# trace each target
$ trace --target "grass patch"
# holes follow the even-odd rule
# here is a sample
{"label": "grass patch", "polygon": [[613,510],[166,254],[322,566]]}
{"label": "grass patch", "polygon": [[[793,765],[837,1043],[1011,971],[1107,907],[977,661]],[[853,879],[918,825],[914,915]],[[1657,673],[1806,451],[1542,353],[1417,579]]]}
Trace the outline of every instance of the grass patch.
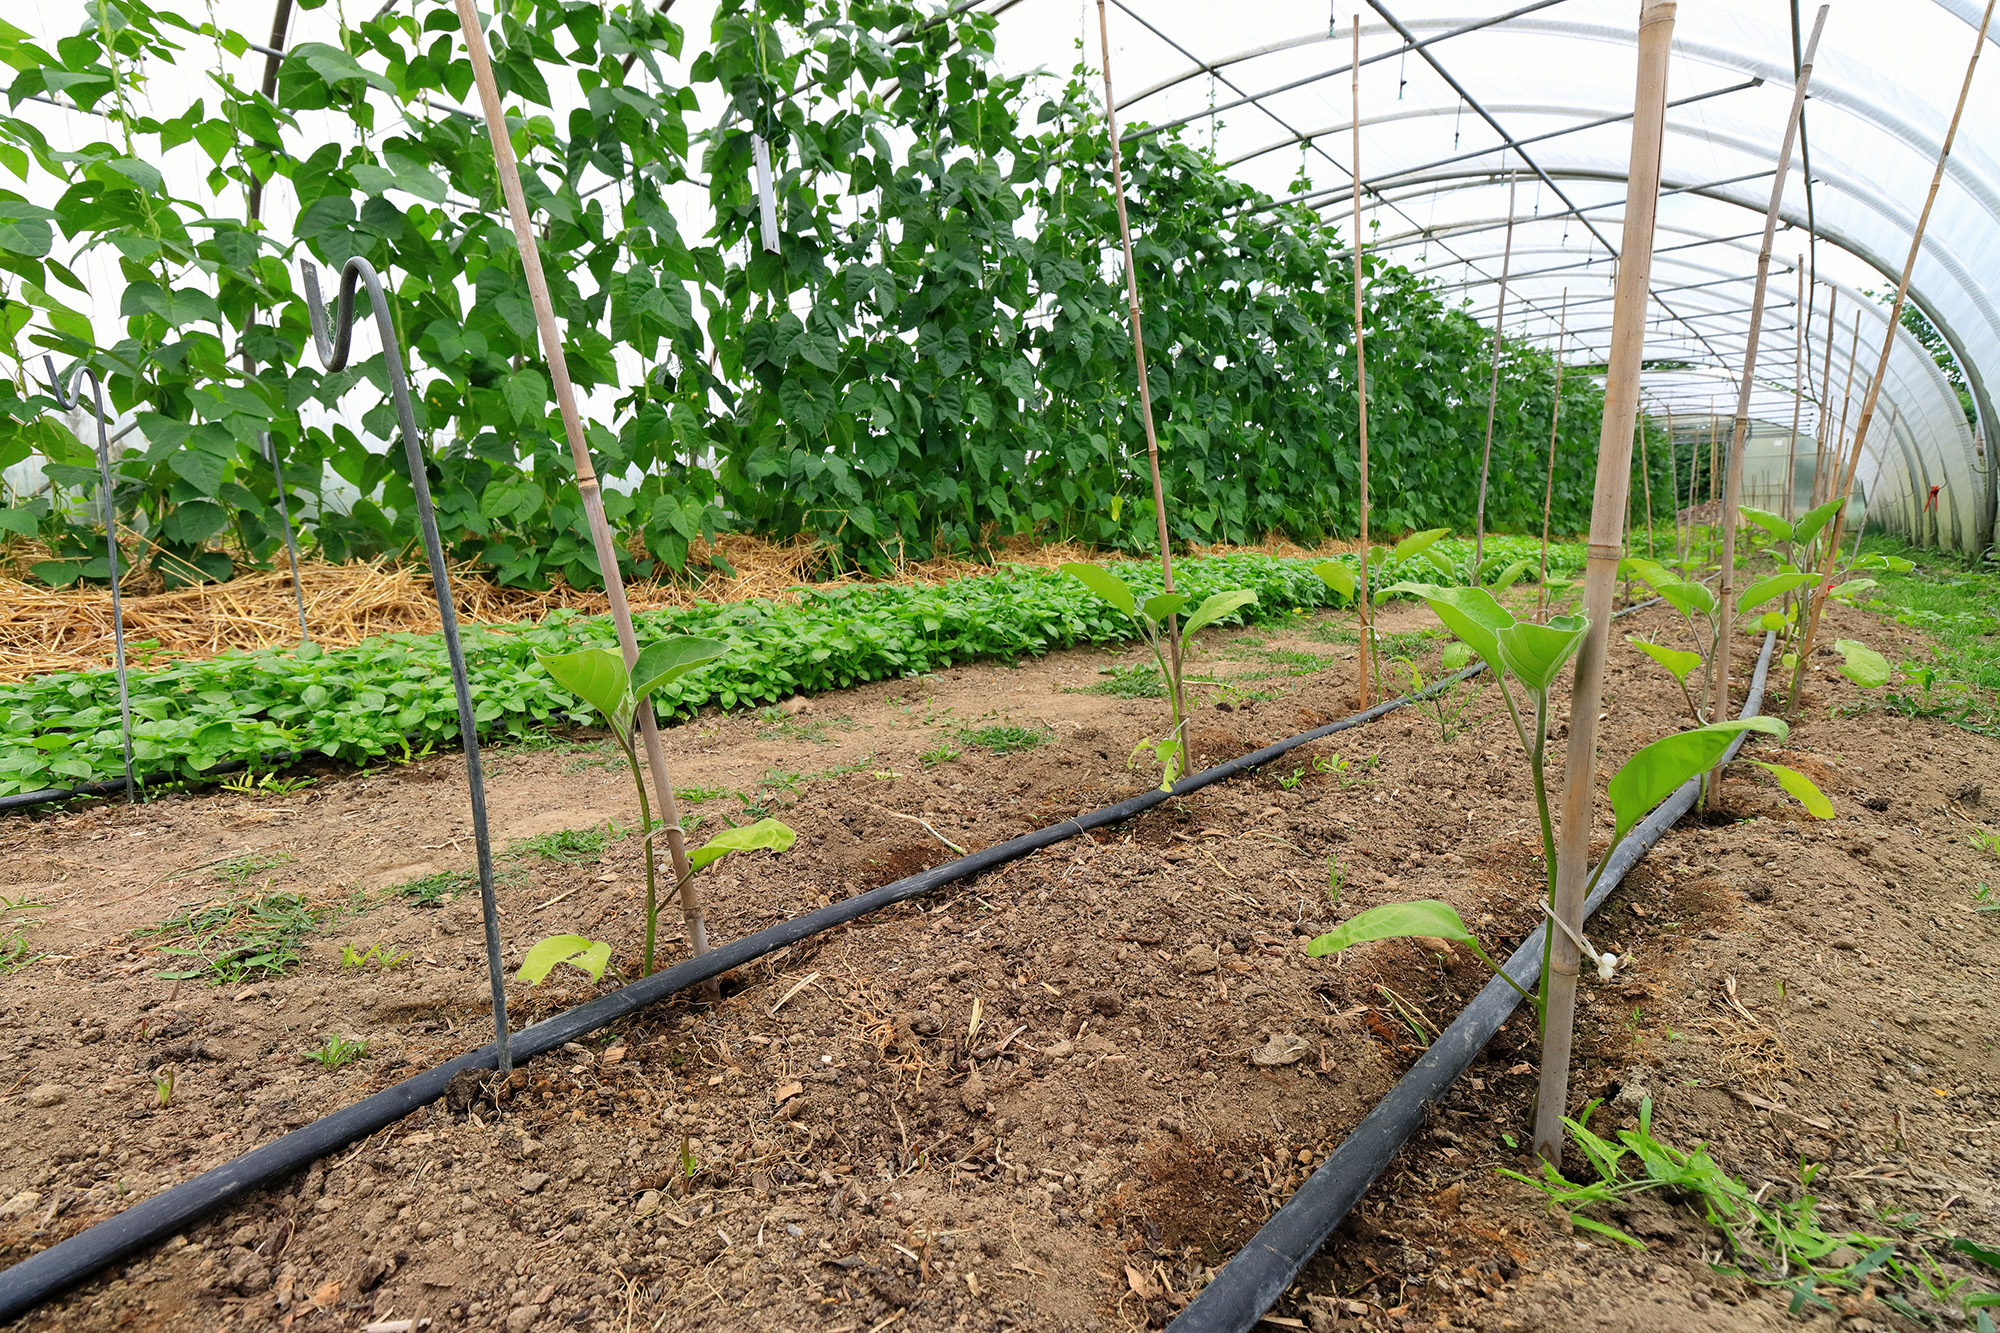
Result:
{"label": "grass patch", "polygon": [[1109,667],[1100,669],[1100,673],[1109,678],[1094,685],[1080,689],[1075,692],[1127,699],[1157,699],[1166,697],[1166,688],[1159,669],[1150,663],[1127,667]]}
{"label": "grass patch", "polygon": [[757,714],[759,725],[756,734],[760,740],[801,740],[816,744],[832,744],[836,742],[828,733],[836,727],[844,731],[854,730],[857,724],[845,716],[808,720],[804,720],[788,715],[781,707],[771,706],[760,709]]}
{"label": "grass patch", "polygon": [[1935,642],[1928,657],[1903,660],[1884,698],[1889,710],[1908,716],[1941,717],[1989,735],[2000,729],[2000,627],[2000,570],[1965,565],[1935,551],[1913,547],[1886,534],[1864,537],[1863,550],[1910,559],[1917,566],[1909,572],[1878,570],[1868,572],[1878,585],[1862,594],[1862,604],[1924,634]]}
{"label": "grass patch", "polygon": [[555,831],[512,841],[502,854],[514,858],[530,857],[568,864],[578,864],[594,860],[601,856],[610,843],[624,836],[623,830],[616,830],[607,822],[607,826]]}
{"label": "grass patch", "polygon": [[1032,749],[1047,743],[1053,739],[1053,732],[1043,727],[1026,727],[1010,724],[992,724],[982,727],[964,727],[958,734],[961,743],[985,749],[999,757]]}
{"label": "grass patch", "polygon": [[308,905],[302,894],[276,893],[259,896],[244,894],[182,908],[160,925],[137,933],[173,942],[162,945],[161,953],[187,960],[181,967],[154,974],[162,979],[206,979],[211,985],[232,984],[259,978],[284,975],[304,959],[304,938],[318,928],[328,912]]}
{"label": "grass patch", "polygon": [[413,900],[415,905],[425,907],[439,907],[457,896],[476,887],[478,878],[469,872],[459,871],[443,871],[417,878],[395,887],[391,892],[395,895]]}
{"label": "grass patch", "polygon": [[241,883],[294,862],[296,858],[289,852],[253,853],[231,857],[216,863],[213,870],[217,877],[236,883]]}

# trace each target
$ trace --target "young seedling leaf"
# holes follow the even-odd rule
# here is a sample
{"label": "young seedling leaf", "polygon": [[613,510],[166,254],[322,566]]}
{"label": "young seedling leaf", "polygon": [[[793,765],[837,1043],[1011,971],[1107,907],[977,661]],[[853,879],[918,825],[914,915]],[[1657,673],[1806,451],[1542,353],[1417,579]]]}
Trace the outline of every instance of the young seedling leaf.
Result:
{"label": "young seedling leaf", "polygon": [[1508,566],[1491,584],[1494,592],[1503,591],[1511,587],[1524,576],[1530,565],[1529,560],[1521,559]]}
{"label": "young seedling leaf", "polygon": [[1313,939],[1306,948],[1309,956],[1320,957],[1338,953],[1357,944],[1389,938],[1428,937],[1477,945],[1476,937],[1466,928],[1458,914],[1449,904],[1434,899],[1412,902],[1387,904],[1361,912],[1334,929]]}
{"label": "young seedling leaf", "polygon": [[528,984],[539,984],[555,966],[569,964],[587,973],[593,982],[600,979],[609,962],[610,946],[607,942],[595,942],[579,935],[563,934],[544,939],[530,948],[515,976],[515,980]]}
{"label": "young seedling leaf", "polygon": [[1850,568],[1855,569],[1884,570],[1895,572],[1908,572],[1915,568],[1913,562],[1905,558],[1870,552],[1860,557]]}
{"label": "young seedling leaf", "polygon": [[1182,624],[1182,633],[1185,638],[1215,621],[1257,601],[1257,593],[1249,590],[1231,590],[1210,595]]}
{"label": "young seedling leaf", "polygon": [[1149,622],[1156,625],[1162,624],[1169,616],[1174,615],[1185,609],[1192,599],[1188,595],[1177,593],[1162,593],[1150,597],[1141,605],[1140,614]]}
{"label": "young seedling leaf", "polygon": [[1507,669],[1538,695],[1548,690],[1562,668],[1579,649],[1588,628],[1588,618],[1578,615],[1553,616],[1546,626],[1520,620],[1498,630],[1495,637],[1498,649]]}
{"label": "young seedling leaf", "polygon": [[1834,600],[1850,606],[1858,605],[1861,593],[1880,585],[1877,580],[1865,578],[1850,578],[1835,586],[1829,594]]}
{"label": "young seedling leaf", "polygon": [[1783,765],[1755,760],[1751,761],[1774,775],[1784,790],[1800,802],[1810,814],[1819,819],[1834,819],[1834,809],[1825,794],[1802,773]]}
{"label": "young seedling leaf", "polygon": [[1816,537],[1827,522],[1848,503],[1847,497],[1843,496],[1826,502],[1805,514],[1793,524],[1793,539],[1795,543],[1802,544],[1810,542]]}
{"label": "young seedling leaf", "polygon": [[1617,821],[1612,843],[1621,841],[1627,832],[1685,782],[1712,768],[1739,733],[1755,730],[1784,740],[1790,728],[1779,719],[1762,716],[1715,723],[1667,736],[1640,749],[1611,778],[1607,792]]}
{"label": "young seedling leaf", "polygon": [[1129,587],[1102,567],[1088,562],[1067,562],[1059,567],[1062,572],[1076,579],[1115,608],[1131,616],[1137,616],[1136,600]]}
{"label": "young seedling leaf", "polygon": [[1446,588],[1424,583],[1399,583],[1383,591],[1382,597],[1401,592],[1422,598],[1448,628],[1491,665],[1502,665],[1497,639],[1498,632],[1514,623],[1514,617],[1483,588]]}
{"label": "young seedling leaf", "polygon": [[1737,608],[1739,613],[1747,613],[1762,604],[1813,581],[1813,574],[1795,572],[1776,574],[1753,583],[1740,594]]}
{"label": "young seedling leaf", "polygon": [[1702,664],[1701,654],[1691,651],[1675,650],[1628,635],[1627,640],[1631,645],[1643,652],[1665,668],[1678,680],[1684,682],[1690,673]]}
{"label": "young seedling leaf", "polygon": [[1461,641],[1447,646],[1441,653],[1440,664],[1442,669],[1449,672],[1461,670],[1469,664],[1473,656],[1471,646]]}
{"label": "young seedling leaf", "polygon": [[1779,516],[1750,506],[1739,506],[1739,511],[1744,518],[1762,528],[1779,541],[1792,542],[1795,538],[1794,527]]}
{"label": "young seedling leaf", "polygon": [[631,670],[632,690],[635,699],[645,699],[656,689],[725,655],[729,645],[717,640],[691,635],[678,635],[649,644],[641,650]]}
{"label": "young seedling leaf", "polygon": [[557,683],[589,704],[621,731],[628,729],[633,702],[630,690],[630,677],[620,654],[608,649],[589,648],[566,654],[537,654],[537,660]]}
{"label": "young seedling leaf", "polygon": [[687,853],[691,870],[698,871],[731,852],[739,850],[765,850],[784,851],[792,846],[796,838],[795,831],[777,819],[765,818],[748,825],[720,832],[701,847]]}
{"label": "young seedling leaf", "polygon": [[1436,542],[1449,534],[1450,528],[1437,528],[1411,534],[1395,544],[1389,554],[1390,560],[1398,562],[1406,561],[1425,551]]}
{"label": "young seedling leaf", "polygon": [[1313,571],[1325,583],[1328,588],[1344,599],[1351,601],[1355,596],[1358,585],[1356,574],[1345,565],[1336,561],[1325,561],[1314,566]]}
{"label": "young seedling leaf", "polygon": [[1862,688],[1876,688],[1887,684],[1893,672],[1885,657],[1856,640],[1840,639],[1832,645],[1844,657],[1840,672]]}
{"label": "young seedling leaf", "polygon": [[1756,628],[1761,631],[1775,632],[1784,630],[1789,622],[1788,618],[1785,613],[1778,611],[1771,611],[1761,616],[1756,623]]}

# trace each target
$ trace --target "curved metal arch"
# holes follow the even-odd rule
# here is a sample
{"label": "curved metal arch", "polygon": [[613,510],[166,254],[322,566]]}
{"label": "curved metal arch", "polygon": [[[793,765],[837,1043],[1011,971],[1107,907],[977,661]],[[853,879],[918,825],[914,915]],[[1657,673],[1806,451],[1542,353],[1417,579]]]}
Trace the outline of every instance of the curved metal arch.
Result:
{"label": "curved metal arch", "polygon": [[[1947,341],[1974,395],[1981,439],[1992,441],[1995,413],[1982,370],[1966,351],[1963,337],[1932,301],[1913,282],[1909,298]],[[1820,238],[1833,244],[1892,281],[1900,278],[1901,267],[1842,230],[1820,219]],[[1949,248],[1931,246],[1928,238],[1924,250],[1966,292],[1976,308],[1992,309],[1983,289]],[[1487,174],[1467,172],[1444,175],[1435,182],[1445,188],[1437,192],[1488,187],[1493,183]],[[1624,181],[1623,173],[1606,169],[1557,167],[1550,173],[1566,179],[1600,180],[1610,184]],[[1677,186],[1673,189],[1755,212],[1758,206],[1743,198],[1733,197],[1711,186]],[[1856,189],[1851,194],[1867,207],[1894,221],[1879,193]],[[1424,239],[1424,233],[1407,233],[1377,243],[1378,254]],[[1802,231],[1806,227],[1804,215],[1795,208],[1781,207],[1781,220]],[[1993,312],[1995,335],[2000,338],[2000,311]]]}

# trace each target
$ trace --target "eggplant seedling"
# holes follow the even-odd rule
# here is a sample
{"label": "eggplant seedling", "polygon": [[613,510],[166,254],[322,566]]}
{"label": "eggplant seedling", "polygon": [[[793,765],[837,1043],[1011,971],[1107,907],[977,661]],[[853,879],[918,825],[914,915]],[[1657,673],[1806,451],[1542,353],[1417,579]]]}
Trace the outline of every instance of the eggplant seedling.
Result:
{"label": "eggplant seedling", "polygon": [[1250,590],[1231,590],[1212,594],[1179,624],[1177,641],[1173,619],[1194,601],[1188,594],[1163,593],[1147,597],[1142,604],[1124,582],[1096,564],[1071,561],[1060,566],[1062,572],[1071,576],[1130,619],[1153,654],[1167,683],[1172,725],[1165,739],[1143,742],[1133,750],[1133,757],[1150,747],[1163,770],[1161,789],[1166,791],[1185,770],[1187,708],[1183,681],[1178,670],[1180,648],[1200,629],[1257,601],[1257,594]]}
{"label": "eggplant seedling", "polygon": [[[642,976],[653,973],[658,908],[655,827],[636,748],[634,722],[640,705],[657,689],[725,655],[728,646],[716,640],[693,636],[677,636],[655,642],[640,651],[629,669],[619,652],[592,647],[568,654],[537,654],[537,660],[558,684],[593,707],[606,720],[627,761],[640,807],[646,882]],[[701,909],[698,897],[683,901],[690,918],[689,938],[694,940]]]}
{"label": "eggplant seedling", "polygon": [[[1547,788],[1546,758],[1550,695],[1557,678],[1581,646],[1589,621],[1581,615],[1557,615],[1544,624],[1516,619],[1483,588],[1445,588],[1424,584],[1399,584],[1383,589],[1381,597],[1403,592],[1422,598],[1451,630],[1495,671],[1497,684],[1527,762],[1540,825],[1545,867],[1545,912],[1552,905],[1556,864],[1555,836]],[[1634,825],[1686,781],[1712,770],[1737,735],[1753,730],[1785,739],[1790,729],[1778,718],[1756,717],[1707,725],[1666,737],[1640,749],[1613,775],[1608,788],[1616,825],[1609,847],[1614,850]],[[1308,953],[1321,957],[1366,940],[1422,935],[1467,942],[1477,951],[1479,946],[1445,904],[1389,904],[1363,913],[1310,943]],[[1831,803],[1804,775],[1782,765],[1749,760],[1768,771],[1817,818],[1832,818]],[[1551,936],[1545,934],[1540,996],[1532,997],[1539,1019],[1546,1011]],[[1531,720],[1525,719],[1508,682],[1521,686],[1532,706]],[[1593,890],[1610,859],[1609,849],[1588,882]],[[1425,910],[1412,914],[1399,911],[1413,906]]]}

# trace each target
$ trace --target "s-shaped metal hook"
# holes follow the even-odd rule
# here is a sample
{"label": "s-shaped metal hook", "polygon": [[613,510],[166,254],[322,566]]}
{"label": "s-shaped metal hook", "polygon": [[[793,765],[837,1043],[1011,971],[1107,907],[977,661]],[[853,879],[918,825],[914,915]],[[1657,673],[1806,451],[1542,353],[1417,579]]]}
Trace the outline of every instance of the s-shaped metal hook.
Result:
{"label": "s-shaped metal hook", "polygon": [[300,262],[315,348],[329,373],[341,371],[348,363],[354,319],[354,299],[357,283],[366,286],[381,343],[393,402],[397,414],[453,681],[467,770],[476,847],[499,1072],[505,1077],[512,1068],[492,862],[475,714],[450,584],[427,480],[427,457],[415,422],[406,375],[390,306],[376,271],[365,258],[350,257],[342,271],[331,341],[315,265],[308,259]]}

